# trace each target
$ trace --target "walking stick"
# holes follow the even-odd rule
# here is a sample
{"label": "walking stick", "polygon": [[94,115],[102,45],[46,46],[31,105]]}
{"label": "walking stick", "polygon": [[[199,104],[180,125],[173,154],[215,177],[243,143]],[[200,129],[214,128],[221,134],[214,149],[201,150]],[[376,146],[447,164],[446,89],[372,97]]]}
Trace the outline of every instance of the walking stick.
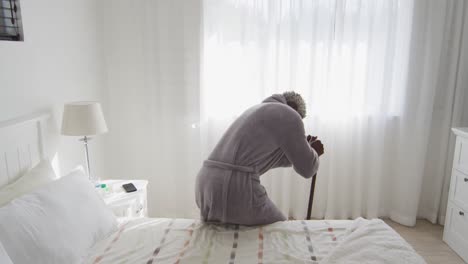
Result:
{"label": "walking stick", "polygon": [[314,195],[315,189],[315,185],[317,174],[315,174],[312,179],[310,191],[308,206],[307,213],[307,218],[305,219],[310,220],[311,218],[311,214],[313,202]]}

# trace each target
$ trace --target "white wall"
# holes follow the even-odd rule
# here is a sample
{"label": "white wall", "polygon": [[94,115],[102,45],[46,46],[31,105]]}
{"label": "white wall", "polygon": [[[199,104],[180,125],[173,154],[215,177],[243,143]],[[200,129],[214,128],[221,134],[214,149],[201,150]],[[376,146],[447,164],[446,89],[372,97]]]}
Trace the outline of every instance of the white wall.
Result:
{"label": "white wall", "polygon": [[[43,110],[48,110],[53,113],[54,143],[52,147],[61,146],[57,149],[53,147],[52,152],[58,151],[58,158],[62,174],[78,164],[84,164],[84,156],[82,146],[76,139],[59,136],[59,131],[63,106],[64,102],[82,100],[98,100],[102,98],[101,89],[103,80],[102,75],[102,61],[100,41],[100,23],[98,19],[99,7],[96,0],[20,0],[21,4],[25,42],[18,42],[0,41],[0,121]],[[91,160],[95,172],[101,171],[101,148],[99,143],[103,139],[98,137],[91,145]]]}

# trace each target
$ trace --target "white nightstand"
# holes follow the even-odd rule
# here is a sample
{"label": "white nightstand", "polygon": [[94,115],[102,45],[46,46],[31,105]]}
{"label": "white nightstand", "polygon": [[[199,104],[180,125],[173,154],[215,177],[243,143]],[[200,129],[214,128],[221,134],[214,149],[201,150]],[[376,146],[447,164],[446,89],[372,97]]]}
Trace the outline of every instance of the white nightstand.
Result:
{"label": "white nightstand", "polygon": [[468,262],[468,178],[468,128],[454,128],[452,129],[456,136],[455,150],[450,187],[449,196],[445,221],[444,233],[443,238],[446,243],[466,261]]}
{"label": "white nightstand", "polygon": [[[100,194],[104,201],[111,209],[117,217],[126,217],[130,218],[135,217],[147,217],[147,187],[148,181],[144,180],[105,180],[99,182],[102,184],[106,184],[108,188],[108,192],[99,191]],[[138,191],[127,193],[122,187],[122,185],[128,183],[133,183]]]}

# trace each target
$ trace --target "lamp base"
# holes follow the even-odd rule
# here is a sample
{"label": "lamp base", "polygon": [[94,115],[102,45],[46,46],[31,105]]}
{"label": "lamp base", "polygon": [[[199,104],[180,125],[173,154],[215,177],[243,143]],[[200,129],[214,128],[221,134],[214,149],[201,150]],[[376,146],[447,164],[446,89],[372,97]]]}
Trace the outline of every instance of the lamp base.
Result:
{"label": "lamp base", "polygon": [[86,164],[88,177],[91,182],[96,186],[100,182],[100,178],[98,177],[96,177],[92,174],[91,173],[89,157],[88,144],[89,141],[92,140],[92,139],[86,136],[82,137],[84,138],[78,139],[83,142],[85,149]]}

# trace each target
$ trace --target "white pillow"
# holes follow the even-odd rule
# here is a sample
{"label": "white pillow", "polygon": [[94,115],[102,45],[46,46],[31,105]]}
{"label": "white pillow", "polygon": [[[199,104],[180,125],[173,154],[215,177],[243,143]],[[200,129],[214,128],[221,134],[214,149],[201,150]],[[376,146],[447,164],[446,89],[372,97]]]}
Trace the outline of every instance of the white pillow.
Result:
{"label": "white pillow", "polygon": [[0,244],[0,263],[5,264],[13,264],[13,263],[6,252],[1,242]]}
{"label": "white pillow", "polygon": [[75,170],[68,175],[33,192],[13,200],[7,205],[0,209],[0,241],[4,246],[13,263],[78,263],[91,247],[97,242],[107,237],[117,229],[117,223],[116,218],[97,193],[92,184],[81,170]]}
{"label": "white pillow", "polygon": [[15,198],[30,192],[43,185],[57,179],[57,177],[49,161],[47,160],[43,160],[37,165],[31,169],[22,176],[17,180],[11,184],[7,185],[0,189],[0,207],[3,206]]}

